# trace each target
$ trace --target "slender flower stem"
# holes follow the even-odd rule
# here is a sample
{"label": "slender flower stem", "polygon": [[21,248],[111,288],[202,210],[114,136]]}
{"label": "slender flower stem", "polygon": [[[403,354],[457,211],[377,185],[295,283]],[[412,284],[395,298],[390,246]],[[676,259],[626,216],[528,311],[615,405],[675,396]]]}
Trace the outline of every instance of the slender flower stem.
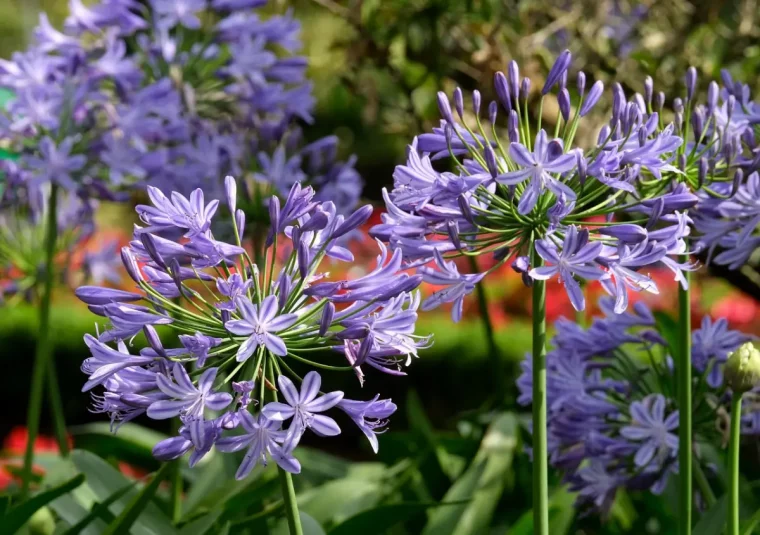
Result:
{"label": "slender flower stem", "polygon": [[[501,360],[497,343],[496,343],[494,327],[490,317],[487,298],[482,280],[476,284],[477,297],[481,319],[485,333],[488,347],[489,358],[491,360],[492,370],[498,386],[502,380]],[[479,272],[476,258],[472,256],[468,257],[473,274]]]}
{"label": "slender flower stem", "polygon": [[[679,439],[679,529],[679,535],[690,535],[692,527],[692,500],[693,496],[692,481],[692,397],[691,336],[691,314],[690,289],[685,290],[679,284],[679,316],[678,321],[679,331],[678,335],[680,347],[676,376],[678,381]],[[684,263],[688,262],[688,255],[682,255],[680,261]],[[688,284],[690,276],[688,271],[682,272]]]}
{"label": "slender flower stem", "polygon": [[[303,532],[292,475],[288,472],[278,466],[278,470],[284,503],[285,514],[289,528],[290,535],[303,535]],[[276,384],[273,366],[273,358],[269,358],[266,363],[267,367],[267,374],[271,383]],[[276,402],[277,398],[276,391],[273,391],[273,396]],[[265,388],[262,382],[261,388],[263,393]]]}
{"label": "slender flower stem", "polygon": [[[178,523],[181,517],[182,509],[182,498],[183,484],[181,464],[181,459],[176,459],[178,460],[172,461],[174,465],[172,469],[170,482],[171,488],[171,498],[170,502],[171,506],[171,517],[174,524]],[[172,420],[172,436],[176,436],[179,432],[180,422],[177,420]]]}
{"label": "slender flower stem", "polygon": [[39,431],[44,385],[46,377],[47,365],[52,352],[49,323],[51,298],[54,278],[54,261],[57,236],[57,185],[52,182],[48,207],[45,240],[45,260],[43,292],[39,306],[39,326],[27,415],[27,423],[28,439],[25,452],[22,476],[22,488],[21,495],[23,501],[28,495],[33,473],[34,445]]}
{"label": "slender flower stem", "polygon": [[303,531],[300,519],[292,475],[278,466],[279,477],[281,484],[282,492],[284,500],[286,516],[289,528],[290,535],[303,535]]}
{"label": "slender flower stem", "polygon": [[[545,281],[535,280],[533,284],[533,356],[532,367],[533,399],[532,403],[533,419],[533,534],[538,535],[549,535],[548,508],[547,407],[546,374],[546,290]],[[535,268],[542,266],[542,259],[533,248],[531,266]]]}
{"label": "slender flower stem", "polygon": [[712,507],[717,501],[714,493],[711,488],[706,476],[698,461],[693,466],[694,478],[700,490],[702,496],[708,508]]}
{"label": "slender flower stem", "polygon": [[55,433],[61,455],[65,457],[69,455],[69,448],[66,431],[65,418],[63,408],[63,403],[58,385],[56,369],[54,359],[49,359],[47,365],[47,370],[48,400],[50,404],[52,413]]}
{"label": "slender flower stem", "polygon": [[729,446],[729,487],[728,492],[727,535],[739,535],[740,531],[739,526],[739,467],[740,461],[739,457],[741,433],[741,415],[742,393],[734,391],[731,403],[731,416]]}

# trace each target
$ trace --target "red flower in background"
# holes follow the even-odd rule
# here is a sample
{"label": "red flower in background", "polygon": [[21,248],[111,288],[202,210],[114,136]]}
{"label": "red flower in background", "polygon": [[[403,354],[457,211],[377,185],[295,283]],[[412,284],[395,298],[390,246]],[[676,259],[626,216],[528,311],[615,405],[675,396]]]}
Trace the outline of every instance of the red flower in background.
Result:
{"label": "red flower in background", "polygon": [[[22,465],[21,459],[25,452],[27,445],[29,436],[26,428],[18,426],[13,428],[3,441],[2,454],[3,458],[0,461],[0,490],[7,488],[12,482],[19,483],[21,482],[12,472],[9,468],[15,468],[20,469]],[[35,438],[34,447],[35,454],[48,453],[55,453],[59,452],[59,448],[56,439],[48,436],[40,435]],[[35,465],[32,470],[36,473],[40,475],[44,474],[44,470],[40,467]],[[67,438],[70,449],[73,444],[71,437]]]}
{"label": "red flower in background", "polygon": [[760,315],[760,305],[755,299],[740,292],[732,292],[731,294],[721,299],[711,307],[711,315],[715,317],[725,317],[731,326],[737,328],[746,328],[752,326]]}
{"label": "red flower in background", "polygon": [[[5,437],[0,454],[0,491],[7,489],[12,483],[21,484],[20,478],[16,474],[22,469],[22,459],[28,443],[28,432],[26,427],[17,426]],[[36,437],[34,444],[34,454],[56,454],[60,451],[56,438],[49,436],[41,435]],[[147,475],[149,471],[131,465],[120,460],[117,465],[120,472],[131,479],[141,479]],[[44,469],[36,464],[33,468],[35,474],[44,476]],[[70,450],[73,446],[73,440],[70,435],[66,438]]]}

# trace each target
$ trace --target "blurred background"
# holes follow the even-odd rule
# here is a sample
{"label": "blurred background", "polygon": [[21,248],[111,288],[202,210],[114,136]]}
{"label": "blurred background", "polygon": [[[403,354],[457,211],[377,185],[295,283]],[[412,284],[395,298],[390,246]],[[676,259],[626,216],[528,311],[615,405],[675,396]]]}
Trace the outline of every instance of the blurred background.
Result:
{"label": "blurred background", "polygon": [[[697,66],[703,88],[725,68],[756,90],[760,85],[760,6],[758,0],[668,1],[659,2],[531,0],[299,0],[270,2],[272,11],[294,10],[303,25],[303,40],[318,103],[313,125],[305,130],[311,139],[334,133],[340,138],[343,155],[357,154],[357,167],[366,183],[364,197],[380,206],[382,188],[391,185],[394,166],[405,160],[405,149],[414,137],[438,124],[437,91],[480,89],[486,101],[493,99],[492,76],[514,58],[538,87],[557,53],[568,47],[574,54],[574,68],[581,68],[593,79],[621,82],[627,94],[642,90],[647,74],[670,99],[681,92],[683,74],[689,65]],[[435,335],[435,346],[423,352],[403,381],[375,378],[376,389],[408,409],[393,420],[393,429],[383,438],[379,461],[392,462],[425,442],[418,436],[427,425],[455,457],[469,458],[478,447],[477,437],[468,440],[468,418],[478,419],[478,409],[491,401],[492,367],[475,298],[470,298],[461,324],[452,325],[447,308],[422,315],[418,331]],[[18,447],[22,429],[37,326],[34,307],[21,303],[3,308],[0,323],[0,358],[5,366],[0,378],[0,403],[7,408],[0,422],[6,453]],[[52,313],[57,365],[68,424],[76,426],[104,420],[88,412],[89,395],[80,393],[83,377],[78,368],[87,353],[81,337],[94,329],[95,317],[64,287],[57,292]],[[507,266],[499,275],[487,278],[488,311],[497,330],[498,349],[508,388],[497,395],[517,412],[515,381],[521,360],[530,346],[530,292]],[[730,275],[700,270],[696,277],[693,312],[695,324],[705,314],[727,318],[733,328],[760,335],[760,290],[758,272],[751,267]],[[60,25],[68,9],[66,0],[0,0],[0,59],[24,48],[40,11],[46,11],[54,25]],[[664,500],[649,496],[624,497],[605,529],[611,534],[639,530],[651,533],[670,533],[674,503],[666,493]],[[91,240],[92,252],[114,244],[101,263],[118,262],[117,247],[130,240],[133,207],[104,204],[100,210],[98,232]],[[514,460],[498,512],[510,525],[525,510],[530,474],[529,460],[520,449]],[[548,321],[575,314],[560,284],[549,284]],[[677,286],[668,271],[656,279],[663,293],[648,302],[654,309],[674,310]],[[360,461],[371,458],[357,431],[342,434],[337,452]],[[569,519],[577,533],[598,533],[598,518],[573,519]],[[374,262],[373,244],[358,245],[357,265]],[[749,472],[759,470],[760,446],[745,462]],[[83,249],[71,257],[72,268],[82,264],[89,252]],[[592,284],[587,301],[592,304],[603,291]],[[344,391],[357,392],[352,375],[346,374]],[[546,107],[544,120],[551,125],[558,112]],[[50,432],[50,423],[43,419],[43,432]],[[590,129],[580,136],[596,136]],[[128,450],[122,457],[133,461]],[[563,506],[571,509],[572,497]]]}

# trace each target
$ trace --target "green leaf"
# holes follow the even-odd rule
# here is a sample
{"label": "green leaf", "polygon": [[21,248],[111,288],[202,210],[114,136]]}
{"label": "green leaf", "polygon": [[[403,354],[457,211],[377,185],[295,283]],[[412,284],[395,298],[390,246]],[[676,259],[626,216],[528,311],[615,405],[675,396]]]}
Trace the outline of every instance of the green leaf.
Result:
{"label": "green leaf", "polygon": [[680,345],[678,337],[678,325],[674,319],[667,313],[660,311],[655,311],[654,315],[657,327],[657,331],[664,337],[668,345],[671,355],[679,355],[679,350],[678,349]]}
{"label": "green leaf", "polygon": [[454,457],[450,456],[446,450],[439,443],[435,435],[434,429],[426,415],[418,394],[412,389],[407,396],[407,410],[410,427],[419,433],[428,446],[435,454],[436,459],[442,472],[452,481],[460,474],[463,468],[462,463],[458,463]]}
{"label": "green leaf", "polygon": [[760,508],[753,515],[745,524],[741,532],[745,535],[751,535],[755,533],[755,529],[760,523]]}
{"label": "green leaf", "polygon": [[180,535],[202,535],[208,532],[214,525],[220,517],[223,512],[220,510],[216,510],[193,521],[183,526],[180,530]]}
{"label": "green leaf", "polygon": [[[307,513],[301,511],[299,512],[303,531],[303,535],[325,535],[325,532],[321,525],[312,517]],[[273,535],[289,535],[290,533],[287,522],[287,519],[283,517],[279,520],[270,533]]]}
{"label": "green leaf", "polygon": [[167,438],[167,435],[143,427],[133,423],[128,423],[121,426],[117,435],[110,431],[110,424],[103,422],[99,422],[84,425],[71,427],[70,431],[75,438],[78,448],[90,451],[104,458],[116,458],[123,461],[149,466],[158,466],[152,454],[152,449],[155,444]]}
{"label": "green leaf", "polygon": [[497,504],[504,490],[518,443],[517,434],[517,419],[512,413],[505,413],[498,416],[489,427],[471,464],[464,473],[451,487],[445,495],[443,502],[452,502],[470,499],[469,503],[437,509],[432,513],[422,535],[466,535],[483,532],[490,523]]}
{"label": "green leaf", "polygon": [[[87,515],[94,503],[104,501],[115,492],[132,482],[103,459],[90,452],[82,450],[75,450],[71,452],[70,458],[73,464],[70,469],[84,473],[87,477],[87,484],[73,494],[76,499],[60,504],[58,500],[52,506],[68,523],[73,525]],[[154,503],[150,502],[132,527],[133,535],[170,535],[177,532],[166,514]],[[109,511],[117,517],[138,493],[138,489],[132,489],[110,506]],[[78,514],[75,507],[79,507]]]}
{"label": "green leaf", "polygon": [[403,503],[384,505],[365,511],[351,517],[329,531],[329,535],[352,535],[358,533],[365,535],[383,535],[396,525],[406,521],[430,508],[445,506],[458,505],[459,501],[455,503]]}
{"label": "green leaf", "polygon": [[59,497],[72,491],[84,483],[86,477],[82,474],[79,474],[66,482],[53,488],[39,493],[28,500],[9,510],[2,517],[3,533],[13,534],[18,530],[33,516],[35,512],[54,500]]}
{"label": "green leaf", "polygon": [[714,535],[722,532],[727,520],[726,515],[727,503],[726,495],[722,495],[711,508],[704,512],[699,521],[694,528],[692,534],[695,535]]}
{"label": "green leaf", "polygon": [[[553,535],[559,535],[568,533],[576,512],[574,507],[575,495],[567,490],[565,487],[558,487],[551,494],[549,500],[549,532]],[[533,535],[533,510],[531,509],[524,512],[516,522],[512,525],[508,531],[509,535]]]}
{"label": "green leaf", "polygon": [[103,502],[93,504],[90,513],[66,531],[65,530],[64,535],[78,535],[86,529],[90,523],[99,518],[107,518],[109,522],[114,516],[108,511],[109,507],[133,488],[135,484],[131,483],[116,491]]}
{"label": "green leaf", "polygon": [[0,517],[4,516],[10,507],[11,499],[10,495],[3,495],[1,496],[0,497]]}
{"label": "green leaf", "polygon": [[131,527],[152,499],[156,492],[160,483],[172,468],[172,463],[165,463],[154,475],[151,480],[139,493],[134,496],[130,502],[113,522],[107,528],[103,535],[127,535],[130,531]]}
{"label": "green leaf", "polygon": [[381,486],[379,482],[356,478],[347,478],[329,482],[325,484],[300,493],[298,500],[299,509],[309,514],[321,524],[339,523],[346,519],[374,506],[379,502],[381,495]]}

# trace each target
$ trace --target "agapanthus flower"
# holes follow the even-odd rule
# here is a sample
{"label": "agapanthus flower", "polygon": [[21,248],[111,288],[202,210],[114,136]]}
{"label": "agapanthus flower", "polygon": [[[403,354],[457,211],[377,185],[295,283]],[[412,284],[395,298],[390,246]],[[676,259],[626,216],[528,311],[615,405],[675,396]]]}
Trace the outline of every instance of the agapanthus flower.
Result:
{"label": "agapanthus flower", "polygon": [[[0,62],[0,85],[14,94],[0,115],[0,140],[19,156],[14,164],[2,163],[4,172],[12,165],[20,187],[35,190],[52,183],[82,198],[124,199],[123,190],[150,185],[164,191],[177,191],[188,197],[192,190],[203,189],[208,205],[186,224],[186,232],[202,232],[224,190],[220,177],[234,172],[244,184],[240,205],[251,224],[266,228],[266,198],[271,195],[286,196],[295,180],[318,187],[318,200],[332,199],[339,213],[351,212],[358,203],[363,184],[353,165],[356,159],[338,160],[338,137],[329,136],[308,144],[303,142],[302,125],[312,122],[312,86],[306,76],[307,59],[300,55],[300,24],[291,14],[263,14],[264,2],[211,2],[204,0],[101,1],[84,3],[72,0],[63,30],[55,29],[43,13],[29,49]],[[178,206],[168,199],[143,216],[153,220],[148,226],[166,225],[166,219],[186,218],[197,206]],[[4,188],[0,200],[10,202],[12,194]]]}
{"label": "agapanthus flower", "polygon": [[[497,73],[493,82],[499,102],[488,105],[488,122],[481,121],[480,93],[473,94],[472,121],[467,121],[460,89],[455,92],[456,119],[446,94],[439,93],[438,102],[442,117],[441,126],[415,138],[409,148],[407,163],[396,167],[393,190],[383,192],[388,212],[371,232],[401,252],[407,264],[416,266],[428,281],[446,287],[423,305],[426,309],[444,302],[455,301],[455,321],[463,299],[480,279],[507,261],[518,267],[527,283],[533,280],[558,279],[564,284],[573,306],[580,311],[586,306],[580,282],[601,279],[604,289],[614,296],[617,313],[626,310],[629,291],[658,292],[647,268],[662,263],[686,286],[682,272],[695,269],[697,265],[674,258],[691,252],[685,241],[690,232],[689,224],[665,225],[689,219],[682,213],[697,204],[698,198],[680,184],[683,173],[675,164],[685,145],[678,124],[661,125],[660,116],[639,94],[628,99],[619,85],[613,85],[613,103],[609,124],[603,127],[595,144],[579,145],[574,138],[580,123],[599,100],[603,85],[598,81],[586,92],[586,74],[578,72],[576,98],[571,97],[567,80],[571,62],[570,52],[564,51],[553,65],[541,94],[542,103],[556,89],[560,111],[554,124],[543,126],[540,112],[535,126],[526,114],[530,89],[529,79],[520,79],[518,65],[512,60],[507,74]],[[487,272],[478,274],[458,273],[447,261],[463,255],[492,255],[497,262]],[[496,135],[499,103],[506,115],[507,140]],[[453,171],[435,169],[434,162],[448,157]]]}
{"label": "agapanthus flower", "polygon": [[[547,355],[548,436],[550,463],[562,472],[563,478],[578,495],[579,505],[596,510],[603,514],[608,513],[618,489],[647,490],[658,494],[663,491],[671,475],[677,473],[678,430],[679,418],[675,397],[676,385],[671,356],[673,352],[652,313],[643,302],[637,302],[629,312],[615,314],[613,299],[606,297],[599,302],[604,316],[594,318],[590,326],[584,327],[564,318],[557,321],[552,350]],[[731,394],[721,374],[713,371],[722,367],[728,354],[753,337],[728,328],[724,320],[714,321],[705,316],[701,328],[692,333],[692,358],[694,391],[695,439],[711,444],[721,443],[719,432]],[[527,355],[517,382],[520,405],[530,405],[533,399],[531,355]],[[757,435],[760,407],[757,402],[758,392],[747,393],[753,401],[746,406],[743,416],[743,433]],[[708,464],[697,442],[695,462]]]}
{"label": "agapanthus flower", "polygon": [[[276,196],[268,201],[273,224],[268,243],[255,241],[262,249],[260,267],[251,258],[252,239],[233,223],[236,246],[219,240],[213,235],[212,212],[197,189],[189,199],[175,192],[167,198],[155,191],[150,195],[153,205],[136,208],[148,226],[135,228],[133,241],[121,251],[125,267],[136,287],[128,290],[84,286],[76,295],[109,323],[96,338],[87,334],[86,341],[93,354],[82,367],[90,376],[84,390],[102,387],[105,391],[94,394],[94,411],[109,414],[115,426],[144,414],[153,419],[179,419],[179,434],[157,444],[153,452],[161,460],[173,459],[192,451],[190,461],[193,465],[215,445],[222,452],[247,451],[236,476],[243,479],[256,464],[271,458],[285,471],[298,472],[301,466],[292,454],[304,433],[311,432],[324,437],[340,434],[341,427],[328,411],[349,416],[377,452],[377,436],[397,407],[389,400],[344,401],[342,391],[321,392],[322,376],[311,370],[302,378],[293,370],[308,366],[354,371],[363,383],[367,366],[397,376],[431,340],[415,334],[421,277],[405,274],[399,254],[391,257],[382,243],[377,268],[359,279],[334,281],[319,266],[341,237],[365,223],[372,211],[365,207],[344,216],[327,203],[316,202],[313,189],[294,184],[282,208]],[[153,325],[162,325],[179,335],[179,347],[165,347]],[[124,343],[142,331],[147,336],[149,347],[132,356]],[[229,213],[236,214],[236,188],[227,180]],[[203,253],[208,247],[227,252],[216,256]]]}

